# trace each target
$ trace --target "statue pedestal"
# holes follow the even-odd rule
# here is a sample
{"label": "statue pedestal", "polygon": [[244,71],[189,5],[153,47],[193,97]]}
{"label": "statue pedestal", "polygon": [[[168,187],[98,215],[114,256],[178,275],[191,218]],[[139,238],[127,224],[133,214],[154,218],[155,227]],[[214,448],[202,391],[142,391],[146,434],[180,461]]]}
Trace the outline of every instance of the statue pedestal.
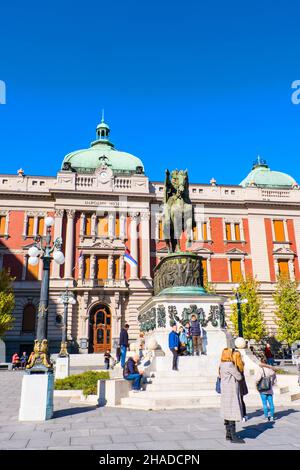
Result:
{"label": "statue pedestal", "polygon": [[[176,288],[166,293],[164,291],[148,300],[139,310],[139,316],[140,328],[145,334],[145,346],[147,350],[155,338],[159,347],[167,357],[172,354],[169,348],[168,340],[172,325],[175,321],[178,325],[185,325],[185,322],[194,314],[200,319],[204,333],[203,340],[203,349],[206,354],[202,359],[213,367],[219,364],[222,350],[227,347],[227,340],[225,327],[224,310],[223,304],[226,299],[221,296],[207,293],[200,295],[196,288]],[[164,360],[160,359],[159,363],[163,364]]]}
{"label": "statue pedestal", "polygon": [[27,373],[23,375],[19,416],[19,421],[44,421],[52,418],[53,414],[54,375],[50,371],[45,373]]}
{"label": "statue pedestal", "polygon": [[63,357],[58,356],[56,360],[55,373],[55,379],[63,379],[69,376],[70,374],[70,358],[69,356]]}

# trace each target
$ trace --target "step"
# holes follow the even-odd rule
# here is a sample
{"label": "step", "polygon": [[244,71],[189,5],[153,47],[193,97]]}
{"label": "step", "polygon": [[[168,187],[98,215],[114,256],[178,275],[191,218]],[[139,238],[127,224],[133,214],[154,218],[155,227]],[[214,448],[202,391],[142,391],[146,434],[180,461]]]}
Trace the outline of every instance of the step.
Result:
{"label": "step", "polygon": [[157,376],[155,373],[155,377],[151,378],[151,380],[156,382],[157,383],[167,383],[174,386],[180,383],[184,383],[186,384],[190,383],[194,383],[203,384],[208,384],[206,383],[215,384],[216,382],[216,377],[202,376],[189,376],[171,375]]}
{"label": "step", "polygon": [[136,397],[142,395],[148,398],[177,398],[175,397],[182,398],[196,397],[205,396],[218,396],[215,390],[158,390],[149,390],[149,392],[147,387],[147,389],[137,395],[134,391],[130,391],[129,394],[130,397]]}
{"label": "step", "polygon": [[199,382],[189,382],[181,383],[183,382],[178,383],[170,382],[172,383],[166,382],[161,382],[163,381],[155,382],[155,381],[151,384],[147,384],[146,386],[146,390],[149,391],[154,391],[159,390],[163,391],[174,390],[184,391],[189,390],[215,390],[215,384],[213,383]]}
{"label": "step", "polygon": [[170,370],[163,371],[159,370],[152,373],[151,372],[151,376],[153,373],[156,378],[172,377],[182,378],[185,377],[197,377],[210,378],[216,380],[217,376],[217,371],[215,372],[209,369],[201,370],[180,370],[176,371]]}

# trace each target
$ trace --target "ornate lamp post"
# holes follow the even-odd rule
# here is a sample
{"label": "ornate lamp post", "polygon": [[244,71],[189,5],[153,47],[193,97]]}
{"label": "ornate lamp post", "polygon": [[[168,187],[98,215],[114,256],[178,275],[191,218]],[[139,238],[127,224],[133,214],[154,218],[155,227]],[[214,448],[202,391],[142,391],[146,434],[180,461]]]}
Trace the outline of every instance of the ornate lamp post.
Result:
{"label": "ornate lamp post", "polygon": [[66,357],[69,355],[67,349],[67,330],[68,310],[68,306],[69,304],[74,305],[76,304],[76,300],[73,293],[69,291],[69,284],[67,281],[66,285],[66,289],[62,296],[61,295],[60,301],[64,306],[63,324],[62,327],[62,337],[61,348],[59,353],[59,357]]}
{"label": "ornate lamp post", "polygon": [[229,301],[229,304],[237,304],[238,327],[238,334],[239,338],[243,338],[243,328],[241,310],[241,304],[246,303],[248,303],[248,299],[244,298],[241,297],[241,295],[238,290],[239,289],[239,285],[238,283],[235,287],[236,289],[234,293],[235,297],[235,300],[233,300]]}
{"label": "ornate lamp post", "polygon": [[31,247],[28,252],[29,256],[28,264],[35,265],[39,264],[39,256],[43,261],[43,272],[41,285],[40,298],[38,313],[37,334],[34,343],[34,354],[26,368],[28,371],[33,370],[45,371],[52,370],[52,365],[49,360],[48,352],[47,329],[47,323],[49,299],[50,266],[52,259],[60,265],[64,263],[65,259],[61,250],[62,242],[62,238],[57,238],[52,245],[51,242],[51,228],[54,223],[54,219],[48,216],[45,220],[45,224],[47,228],[45,237],[39,236],[35,238],[36,242],[35,246]]}

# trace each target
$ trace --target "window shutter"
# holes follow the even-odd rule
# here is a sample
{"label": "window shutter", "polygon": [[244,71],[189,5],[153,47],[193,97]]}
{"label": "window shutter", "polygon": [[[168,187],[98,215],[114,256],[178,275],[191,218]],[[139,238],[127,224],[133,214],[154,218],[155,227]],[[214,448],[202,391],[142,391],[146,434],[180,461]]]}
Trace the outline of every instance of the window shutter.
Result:
{"label": "window shutter", "polygon": [[274,220],[273,223],[274,225],[275,241],[279,242],[283,242],[285,241],[285,237],[284,230],[283,220]]}
{"label": "window shutter", "polygon": [[240,229],[240,225],[239,223],[235,223],[234,225],[235,235],[235,239],[236,241],[240,241],[241,239]]}
{"label": "window shutter", "polygon": [[7,216],[0,216],[0,235],[4,235],[5,233],[6,217]]}
{"label": "window shutter", "polygon": [[38,220],[38,229],[37,231],[38,235],[43,236],[44,232],[44,219],[43,217],[39,217]]}
{"label": "window shutter", "polygon": [[163,240],[163,223],[161,219],[159,222],[159,240]]}
{"label": "window shutter", "polygon": [[119,214],[116,214],[115,225],[115,234],[116,238],[119,238],[120,236],[120,221]]}
{"label": "window shutter", "polygon": [[34,217],[30,217],[32,216],[28,217],[27,222],[27,236],[33,236],[34,224]]}
{"label": "window shutter", "polygon": [[108,277],[108,258],[106,257],[98,257],[97,260],[97,279],[101,281],[103,281],[107,279]]}
{"label": "window shutter", "polygon": [[114,257],[114,277],[116,280],[120,279],[119,272],[120,274],[119,268],[120,270],[120,260],[119,256],[115,256],[117,257]]}
{"label": "window shutter", "polygon": [[107,237],[108,235],[108,217],[107,212],[104,216],[98,217],[98,236],[101,237]]}
{"label": "window shutter", "polygon": [[202,225],[202,236],[204,241],[208,240],[207,233],[207,224],[205,221]]}
{"label": "window shutter", "polygon": [[89,279],[90,277],[90,256],[85,256],[84,259],[84,264],[85,268],[84,273],[84,277],[85,279]]}
{"label": "window shutter", "polygon": [[289,272],[289,268],[288,261],[286,260],[278,260],[279,274],[281,276],[285,278],[289,278],[290,277]]}
{"label": "window shutter", "polygon": [[243,277],[242,275],[241,264],[241,260],[230,260],[231,272],[231,276],[232,282],[239,282],[241,281]]}
{"label": "window shutter", "polygon": [[193,229],[193,240],[198,240],[198,233],[197,226],[194,226]]}
{"label": "window shutter", "polygon": [[85,223],[85,234],[86,236],[90,236],[91,234],[91,216],[89,213],[87,216],[86,214]]}
{"label": "window shutter", "polygon": [[227,241],[232,240],[231,233],[231,225],[230,223],[226,223],[225,225],[226,235],[226,239]]}

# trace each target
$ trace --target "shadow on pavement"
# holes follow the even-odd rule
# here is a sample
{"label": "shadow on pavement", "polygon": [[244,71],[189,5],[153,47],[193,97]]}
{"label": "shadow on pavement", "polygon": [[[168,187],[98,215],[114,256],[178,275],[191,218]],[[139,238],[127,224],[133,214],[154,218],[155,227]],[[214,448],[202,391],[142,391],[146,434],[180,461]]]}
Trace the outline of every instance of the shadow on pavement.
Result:
{"label": "shadow on pavement", "polygon": [[54,411],[53,418],[60,418],[66,416],[74,415],[87,412],[90,411],[92,411],[96,409],[96,406],[91,406],[87,407],[85,406],[83,407],[78,407],[63,409]]}
{"label": "shadow on pavement", "polygon": [[[276,425],[276,421],[280,420],[280,419],[293,413],[299,413],[299,410],[291,409],[283,410],[276,412],[275,408],[275,422],[266,422],[266,421],[252,425],[248,425],[238,432],[239,437],[243,438],[254,439],[267,430],[272,428]],[[263,417],[264,415],[262,410],[257,410],[254,412],[249,414],[249,419],[260,416]]]}

